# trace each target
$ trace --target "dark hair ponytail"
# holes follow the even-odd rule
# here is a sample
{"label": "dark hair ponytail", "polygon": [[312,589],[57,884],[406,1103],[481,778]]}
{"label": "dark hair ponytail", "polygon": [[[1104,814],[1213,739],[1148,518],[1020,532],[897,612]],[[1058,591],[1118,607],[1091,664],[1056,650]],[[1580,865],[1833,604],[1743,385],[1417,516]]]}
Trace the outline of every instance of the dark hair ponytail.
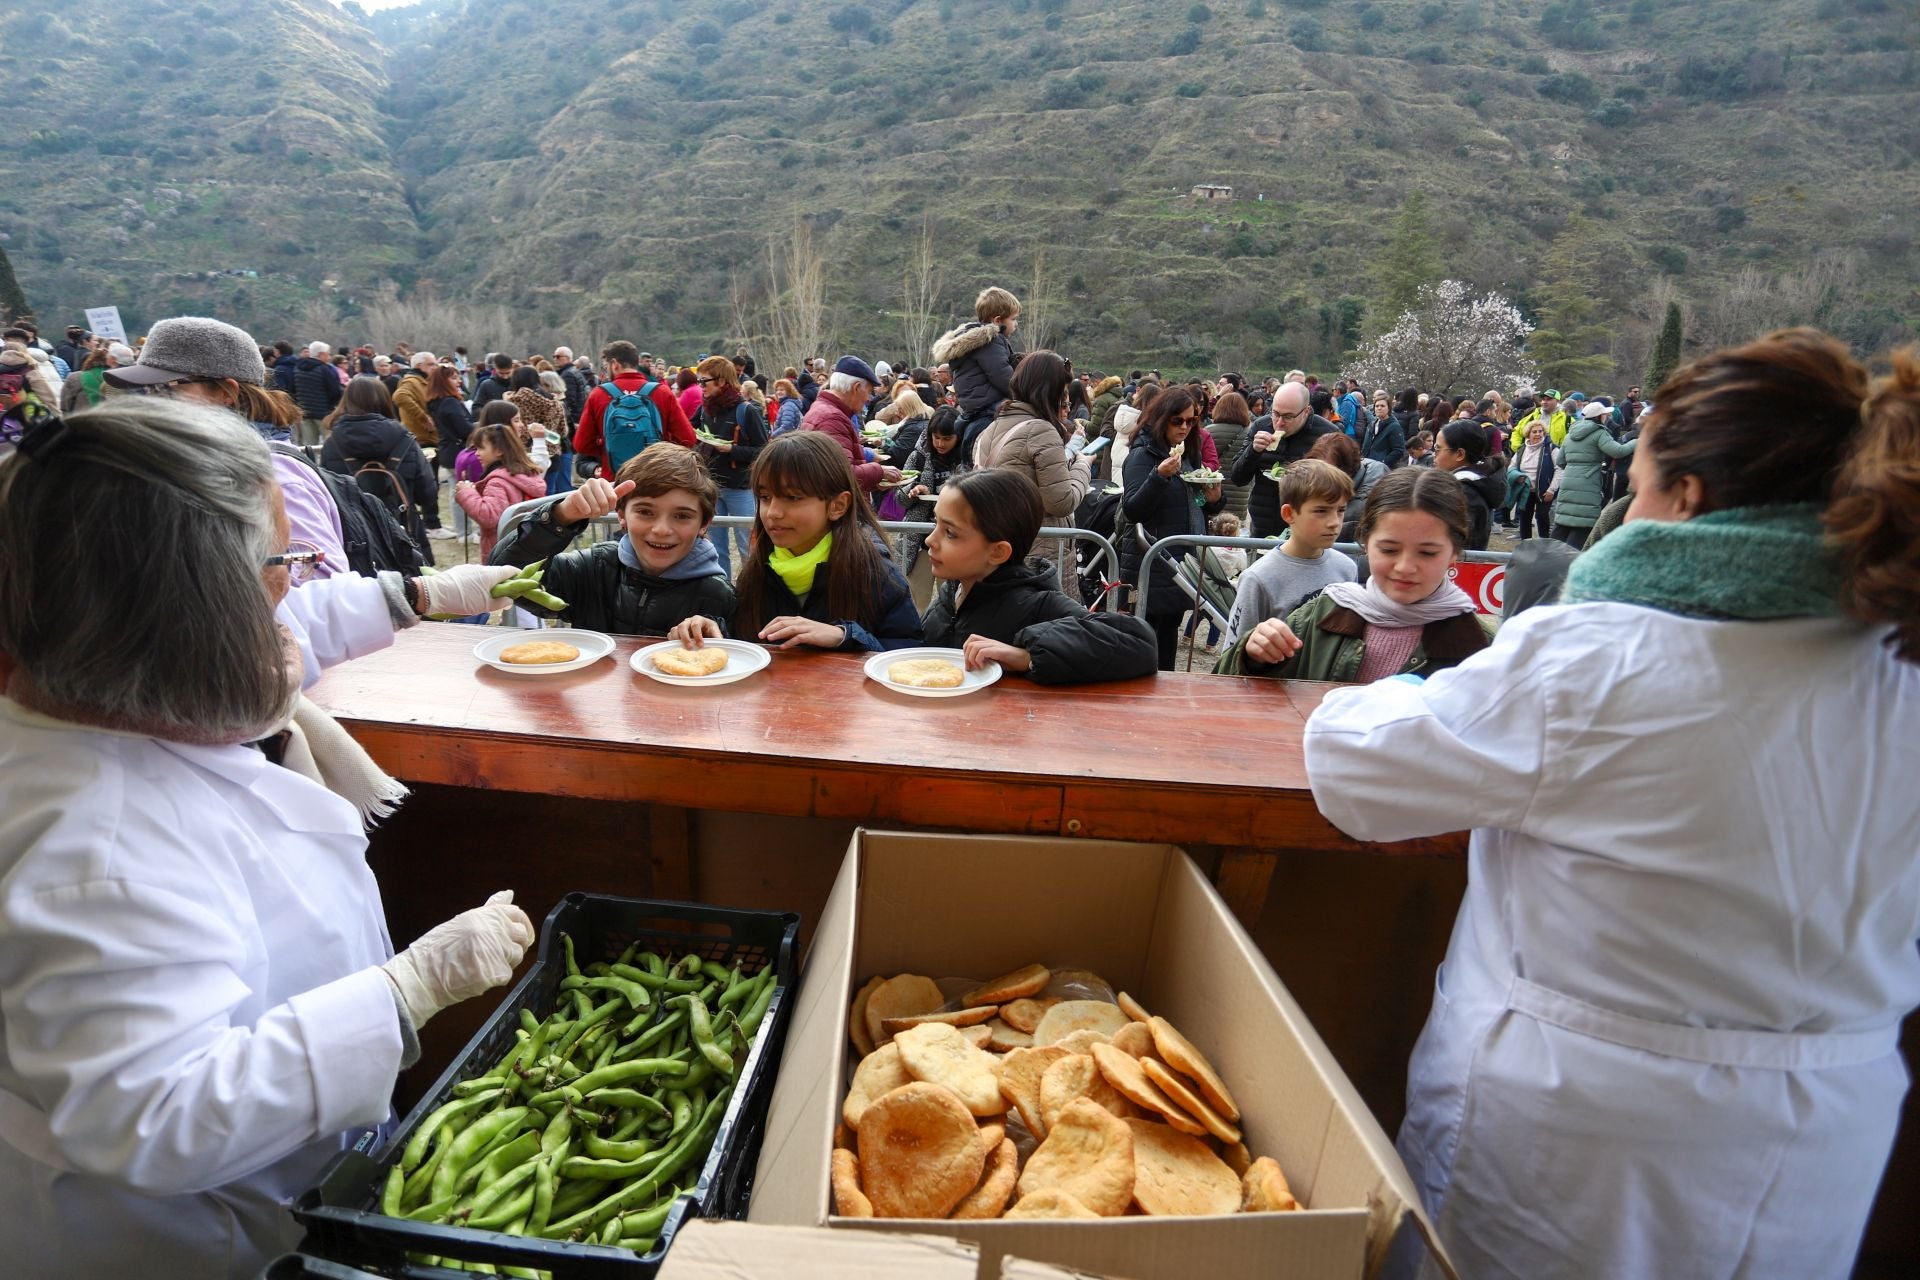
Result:
{"label": "dark hair ponytail", "polygon": [[1424,512],[1438,518],[1447,530],[1456,552],[1465,550],[1469,537],[1469,515],[1464,486],[1451,472],[1422,467],[1407,467],[1393,470],[1375,484],[1368,494],[1356,531],[1356,539],[1364,547],[1378,523],[1386,515],[1400,511]]}
{"label": "dark hair ponytail", "polygon": [[1485,461],[1490,449],[1486,430],[1473,420],[1457,419],[1447,423],[1440,431],[1440,436],[1448,446],[1465,454],[1469,466],[1475,466]]}
{"label": "dark hair ponytail", "polygon": [[1825,516],[1830,541],[1838,548],[1843,570],[1842,602],[1848,613],[1863,620],[1894,626],[1891,643],[1901,660],[1920,663],[1920,352],[1911,347],[1893,353],[1891,374],[1873,381],[1860,411],[1860,429],[1837,478]]}

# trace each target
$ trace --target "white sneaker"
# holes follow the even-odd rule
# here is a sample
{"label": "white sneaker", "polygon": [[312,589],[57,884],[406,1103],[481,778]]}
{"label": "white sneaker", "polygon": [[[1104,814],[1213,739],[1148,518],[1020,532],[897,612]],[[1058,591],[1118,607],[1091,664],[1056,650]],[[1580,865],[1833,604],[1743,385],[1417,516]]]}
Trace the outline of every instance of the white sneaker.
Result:
{"label": "white sneaker", "polygon": [[428,530],[427,537],[432,540],[440,541],[457,539],[459,535],[446,528],[442,527]]}

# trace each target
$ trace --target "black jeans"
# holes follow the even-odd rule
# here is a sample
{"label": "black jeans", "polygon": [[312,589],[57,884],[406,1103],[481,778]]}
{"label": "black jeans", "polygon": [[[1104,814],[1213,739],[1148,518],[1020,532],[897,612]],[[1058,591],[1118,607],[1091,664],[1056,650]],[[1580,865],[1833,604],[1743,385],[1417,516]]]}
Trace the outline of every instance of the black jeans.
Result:
{"label": "black jeans", "polygon": [[[1553,502],[1534,493],[1517,510],[1518,531],[1521,539],[1535,537],[1546,538],[1552,536],[1551,508]],[[1537,528],[1537,533],[1529,530]]]}
{"label": "black jeans", "polygon": [[[1164,671],[1174,671],[1180,634],[1181,612],[1163,614],[1149,615],[1146,619],[1154,632],[1158,650],[1158,669]],[[1177,591],[1177,588],[1170,587],[1166,589]]]}
{"label": "black jeans", "polygon": [[1592,526],[1570,526],[1556,523],[1553,528],[1552,537],[1564,542],[1578,550],[1583,549],[1592,532]]}

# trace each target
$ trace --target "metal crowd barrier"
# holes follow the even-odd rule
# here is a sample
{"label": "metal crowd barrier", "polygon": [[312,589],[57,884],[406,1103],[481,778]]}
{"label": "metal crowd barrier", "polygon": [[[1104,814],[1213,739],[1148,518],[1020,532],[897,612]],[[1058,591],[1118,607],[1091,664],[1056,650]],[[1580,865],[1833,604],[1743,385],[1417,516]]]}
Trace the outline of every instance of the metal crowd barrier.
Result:
{"label": "metal crowd barrier", "polygon": [[[1272,538],[1226,537],[1207,535],[1182,534],[1165,537],[1154,542],[1144,550],[1135,596],[1134,613],[1145,618],[1151,580],[1150,568],[1156,558],[1175,549],[1194,547],[1236,547],[1252,550],[1275,551],[1280,543]],[[1457,558],[1464,563],[1505,564],[1511,559],[1511,552],[1465,551]],[[1363,546],[1355,543],[1336,543],[1332,549],[1350,555],[1364,570],[1366,560]],[[1145,536],[1143,530],[1140,535],[1144,542]]]}

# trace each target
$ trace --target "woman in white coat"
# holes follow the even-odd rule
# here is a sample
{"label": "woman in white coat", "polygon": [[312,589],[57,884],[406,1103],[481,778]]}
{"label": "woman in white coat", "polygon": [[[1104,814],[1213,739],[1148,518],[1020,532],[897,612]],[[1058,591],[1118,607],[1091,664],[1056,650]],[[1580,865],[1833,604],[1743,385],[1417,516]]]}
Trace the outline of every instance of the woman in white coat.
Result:
{"label": "woman in white coat", "polygon": [[530,920],[502,893],[392,954],[362,823],[404,793],[298,691],[322,665],[382,646],[418,612],[473,612],[500,571],[479,568],[414,582],[344,576],[306,584],[288,598],[288,533],[266,444],[236,415],[126,395],[67,419],[37,423],[0,467],[0,1250],[8,1277],[248,1277],[298,1237],[284,1206],[346,1141],[386,1119],[398,1070],[418,1054],[415,1030],[439,1009],[506,981],[534,935]]}
{"label": "woman in white coat", "polygon": [[[1694,362],[1663,385],[1636,458],[1630,522],[1574,562],[1561,605],[1531,609],[1505,625],[1491,648],[1422,685],[1393,681],[1331,693],[1305,729],[1306,767],[1321,810],[1359,839],[1398,840],[1472,827],[1468,889],[1411,1066],[1400,1150],[1463,1277],[1845,1277],[1850,1271],[1892,1142],[1908,1080],[1896,1044],[1902,1018],[1920,1002],[1920,790],[1912,785],[1920,707],[1920,360],[1899,357],[1894,377],[1873,387],[1843,346],[1811,330],[1793,330]],[[1406,760],[1433,761],[1442,785],[1407,788]]]}

